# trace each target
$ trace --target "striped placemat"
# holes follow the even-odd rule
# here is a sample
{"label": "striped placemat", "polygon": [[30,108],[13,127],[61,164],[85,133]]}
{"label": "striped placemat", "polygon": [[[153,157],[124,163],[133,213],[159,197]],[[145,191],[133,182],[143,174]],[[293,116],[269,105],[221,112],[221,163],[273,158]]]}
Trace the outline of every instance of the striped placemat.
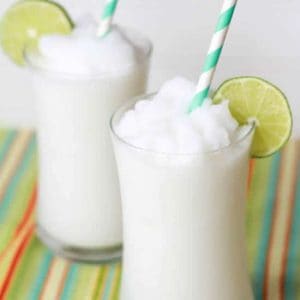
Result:
{"label": "striped placemat", "polygon": [[[73,264],[56,257],[37,240],[34,234],[34,212],[36,197],[36,179],[37,175],[36,150],[36,141],[33,131],[0,130],[0,299],[19,300],[44,299],[48,300],[57,299],[68,299],[83,300],[88,299],[117,300],[118,296],[121,268],[120,264],[114,264],[102,266],[96,266]],[[291,300],[300,299],[300,171],[299,163],[300,153],[300,143],[292,141],[282,152],[263,160],[252,161],[251,165],[249,185],[249,196],[247,216],[247,229],[249,265],[252,276],[256,299],[286,299]]]}

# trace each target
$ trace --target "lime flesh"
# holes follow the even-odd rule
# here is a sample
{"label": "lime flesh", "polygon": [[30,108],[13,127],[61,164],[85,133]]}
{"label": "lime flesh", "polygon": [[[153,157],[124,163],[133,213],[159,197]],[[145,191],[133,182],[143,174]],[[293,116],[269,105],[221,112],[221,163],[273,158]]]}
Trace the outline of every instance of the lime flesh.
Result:
{"label": "lime flesh", "polygon": [[213,97],[213,102],[218,103],[225,99],[229,100],[229,108],[234,118],[238,121],[240,125],[248,124],[255,121],[256,126],[251,153],[252,157],[265,157],[273,154],[286,144],[291,134],[292,128],[292,114],[286,97],[280,89],[263,79],[255,77],[238,77],[226,81],[218,88]]}
{"label": "lime flesh", "polygon": [[1,19],[0,24],[0,43],[4,52],[16,63],[20,65],[24,64],[24,51],[26,47],[35,47],[40,36],[48,34],[70,34],[74,25],[66,12],[61,6],[53,2],[41,0],[26,0],[17,3],[10,8]]}

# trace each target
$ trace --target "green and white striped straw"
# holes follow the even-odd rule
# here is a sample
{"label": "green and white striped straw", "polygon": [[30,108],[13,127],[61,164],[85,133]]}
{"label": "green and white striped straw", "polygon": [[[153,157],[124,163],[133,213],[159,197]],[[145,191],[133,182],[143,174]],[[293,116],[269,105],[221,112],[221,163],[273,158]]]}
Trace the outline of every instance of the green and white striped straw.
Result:
{"label": "green and white striped straw", "polygon": [[110,30],[113,18],[117,7],[118,1],[119,0],[105,0],[103,14],[102,12],[101,22],[98,31],[98,36],[101,37],[105,36]]}
{"label": "green and white striped straw", "polygon": [[223,6],[221,11],[215,31],[209,49],[203,68],[197,87],[195,96],[193,98],[189,108],[189,112],[191,112],[202,104],[209,94],[210,88],[213,78],[223,47],[229,28],[235,9],[238,0],[224,0]]}

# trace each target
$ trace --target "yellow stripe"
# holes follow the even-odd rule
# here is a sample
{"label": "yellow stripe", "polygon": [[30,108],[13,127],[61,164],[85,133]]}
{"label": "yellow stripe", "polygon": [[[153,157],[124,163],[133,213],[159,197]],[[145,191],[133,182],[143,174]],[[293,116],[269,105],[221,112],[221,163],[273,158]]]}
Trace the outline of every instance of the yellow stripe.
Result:
{"label": "yellow stripe", "polygon": [[67,261],[60,258],[55,258],[52,263],[50,272],[48,275],[47,281],[45,286],[44,286],[41,299],[47,300],[52,299],[57,299],[57,295],[61,287],[62,282],[64,279],[66,269],[69,267],[69,263]]}
{"label": "yellow stripe", "polygon": [[103,268],[104,268],[103,271],[104,272],[103,277],[101,284],[100,290],[99,291],[99,295],[98,293],[99,297],[96,299],[103,299],[104,294],[106,285],[107,278],[109,273],[109,268],[106,264]]}
{"label": "yellow stripe", "polygon": [[[30,162],[25,174],[23,174],[22,178],[16,188],[15,194],[11,200],[11,204],[5,215],[3,231],[2,233],[0,247],[0,258],[1,256],[1,252],[3,253],[7,247],[15,238],[17,229],[27,209],[29,202],[32,196],[33,190],[36,184],[36,170],[35,157],[33,157]],[[30,217],[35,213],[32,211]]]}
{"label": "yellow stripe", "polygon": [[261,232],[263,225],[264,218],[263,217],[266,204],[265,202],[268,186],[268,179],[272,170],[272,158],[265,158],[267,159],[258,160],[256,161],[253,175],[251,183],[251,187],[249,193],[247,205],[247,234],[248,248],[247,246],[249,269],[252,275],[256,270],[256,262],[259,252],[259,244]]}
{"label": "yellow stripe", "polygon": [[77,282],[75,289],[76,289],[73,294],[74,300],[76,299],[80,300],[85,299],[93,299],[95,286],[97,285],[99,277],[99,273],[100,271],[98,266],[81,266],[78,277]]}
{"label": "yellow stripe", "polygon": [[116,265],[116,268],[114,277],[110,292],[108,299],[110,300],[114,300],[118,299],[117,296],[118,296],[117,293],[119,289],[118,289],[121,276],[121,264],[117,264],[119,265]]}
{"label": "yellow stripe", "polygon": [[0,144],[2,147],[2,143],[4,140],[5,136],[6,136],[8,131],[3,129],[0,129]]}
{"label": "yellow stripe", "polygon": [[283,168],[281,172],[281,176],[278,188],[277,197],[276,218],[274,218],[272,241],[271,242],[270,254],[268,268],[269,275],[266,283],[268,298],[274,300],[280,299],[280,277],[282,258],[286,245],[286,234],[289,224],[288,220],[290,211],[291,201],[293,201],[292,197],[290,197],[293,192],[293,178],[295,170],[296,154],[295,143],[290,143],[283,152]]}
{"label": "yellow stripe", "polygon": [[0,170],[0,199],[2,199],[2,197],[9,182],[15,171],[15,169],[18,164],[19,163],[22,156],[32,135],[32,131],[26,130],[22,130],[24,131],[19,132],[11,147],[9,151],[9,154],[3,164]]}

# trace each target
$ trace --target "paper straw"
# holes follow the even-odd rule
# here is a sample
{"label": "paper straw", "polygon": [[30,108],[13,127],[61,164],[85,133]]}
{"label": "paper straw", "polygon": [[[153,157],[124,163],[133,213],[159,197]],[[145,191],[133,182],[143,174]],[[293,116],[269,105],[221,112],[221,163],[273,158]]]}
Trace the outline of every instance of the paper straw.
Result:
{"label": "paper straw", "polygon": [[223,6],[219,17],[215,32],[211,41],[208,53],[206,57],[205,61],[199,81],[197,86],[196,93],[191,103],[189,108],[189,112],[191,112],[202,104],[209,95],[210,88],[216,68],[218,62],[220,57],[233,15],[237,2],[237,0],[224,0]]}
{"label": "paper straw", "polygon": [[118,0],[105,0],[103,14],[102,12],[101,22],[98,31],[98,36],[101,37],[105,36],[110,30],[112,22],[116,9],[118,2]]}

